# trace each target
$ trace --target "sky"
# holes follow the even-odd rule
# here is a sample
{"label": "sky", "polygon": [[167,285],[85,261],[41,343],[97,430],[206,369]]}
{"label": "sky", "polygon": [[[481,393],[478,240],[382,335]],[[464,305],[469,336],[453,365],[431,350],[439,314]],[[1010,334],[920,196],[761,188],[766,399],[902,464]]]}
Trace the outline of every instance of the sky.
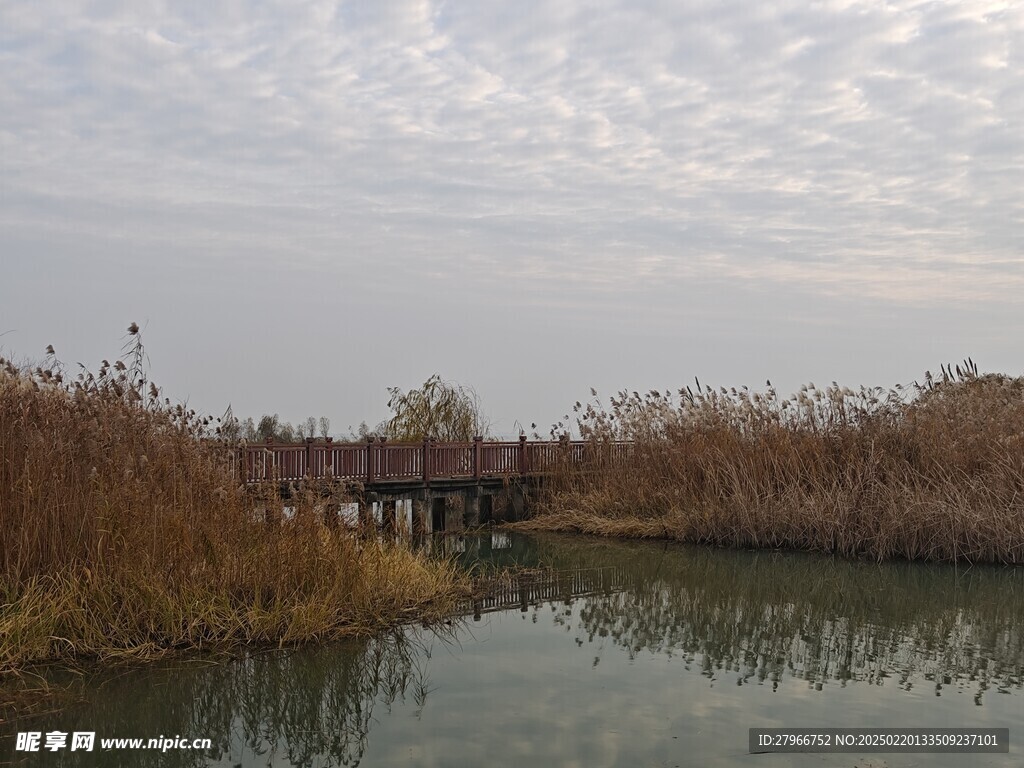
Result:
{"label": "sky", "polygon": [[415,388],[434,373],[476,389],[495,435],[548,427],[591,391],[677,389],[691,382],[793,391],[804,383],[891,386],[971,355],[983,371],[1024,373],[1024,4],[1009,2],[835,2],[449,1],[203,2],[0,0],[0,355],[39,359],[49,343],[63,360],[92,367],[119,354],[129,322],[141,325],[153,376],[169,397],[210,414],[328,416],[335,434],[387,417],[387,387]]}

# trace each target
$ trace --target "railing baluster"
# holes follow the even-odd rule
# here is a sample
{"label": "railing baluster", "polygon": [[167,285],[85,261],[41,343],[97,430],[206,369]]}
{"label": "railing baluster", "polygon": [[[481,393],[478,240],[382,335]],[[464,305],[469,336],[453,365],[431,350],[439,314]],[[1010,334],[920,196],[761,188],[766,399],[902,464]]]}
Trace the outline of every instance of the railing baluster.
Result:
{"label": "railing baluster", "polygon": [[626,442],[592,444],[585,441],[528,441],[525,434],[516,442],[485,442],[477,435],[471,442],[435,443],[428,438],[420,445],[392,444],[369,437],[365,446],[338,445],[329,440],[320,446],[312,437],[302,444],[275,444],[271,437],[262,444],[235,447],[232,465],[242,481],[248,483],[271,481],[300,481],[304,478],[362,479],[367,485],[389,480],[407,480],[419,477],[425,485],[438,478],[471,478],[478,481],[487,476],[544,474],[566,464],[596,470],[629,460],[633,455],[633,444]]}

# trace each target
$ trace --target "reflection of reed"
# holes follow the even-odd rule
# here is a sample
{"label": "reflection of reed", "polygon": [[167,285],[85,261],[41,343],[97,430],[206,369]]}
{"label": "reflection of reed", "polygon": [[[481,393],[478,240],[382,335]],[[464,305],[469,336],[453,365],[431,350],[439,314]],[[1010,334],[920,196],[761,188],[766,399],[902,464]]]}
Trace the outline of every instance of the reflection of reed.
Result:
{"label": "reflection of reed", "polygon": [[[417,663],[424,650],[399,632],[375,639],[334,645],[322,649],[252,655],[236,662],[197,669],[187,667],[169,681],[163,677],[153,696],[141,700],[137,692],[149,682],[134,675],[107,686],[106,695],[98,697],[78,725],[70,726],[66,714],[59,720],[63,729],[94,730],[97,723],[130,723],[130,733],[102,732],[102,737],[167,735],[170,727],[181,735],[212,738],[213,749],[200,752],[169,752],[158,757],[146,751],[117,753],[122,765],[200,766],[219,760],[248,765],[358,766],[365,750],[375,703],[390,705],[407,697],[421,709],[429,692],[424,669]],[[65,753],[60,764],[83,766],[90,757],[102,765],[104,753],[90,755]],[[125,700],[134,701],[129,718],[123,710]],[[120,687],[126,689],[123,697],[117,694]]]}
{"label": "reflection of reed", "polygon": [[1021,689],[1024,670],[1024,571],[994,568],[967,570],[907,563],[867,564],[807,555],[593,542],[559,538],[538,541],[538,559],[556,568],[592,573],[595,567],[623,574],[621,592],[589,591],[579,612],[580,632],[590,640],[607,637],[633,654],[643,651],[681,654],[710,678],[736,672],[739,685],[750,681],[779,683],[787,673],[818,687],[828,681],[862,681],[881,685],[889,677],[906,689],[923,682],[934,685],[938,694],[944,685],[972,683],[978,704],[987,689]]}

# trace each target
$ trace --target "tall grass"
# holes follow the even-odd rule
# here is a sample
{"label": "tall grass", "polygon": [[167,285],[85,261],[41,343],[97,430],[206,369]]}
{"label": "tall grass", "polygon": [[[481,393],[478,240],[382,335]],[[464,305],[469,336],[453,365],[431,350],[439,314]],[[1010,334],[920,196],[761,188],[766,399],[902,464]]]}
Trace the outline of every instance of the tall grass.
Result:
{"label": "tall grass", "polygon": [[[676,393],[621,393],[605,406],[600,400],[576,408],[578,428],[592,443],[590,467],[563,470],[549,484],[532,527],[624,536],[659,537],[740,547],[794,548],[876,558],[1024,563],[1024,379],[995,374],[979,375],[971,362],[911,387],[891,389],[804,386],[796,395],[782,400],[770,385],[764,392],[687,387]],[[611,462],[607,445],[614,440],[634,441],[628,455]]]}
{"label": "tall grass", "polygon": [[295,500],[297,515],[285,523],[255,522],[257,509],[281,503],[274,493],[255,496],[240,485],[231,465],[231,454],[213,439],[213,425],[190,410],[162,399],[143,370],[144,353],[133,323],[123,357],[93,373],[83,370],[72,376],[50,353],[45,365],[29,371],[0,359],[0,670],[9,672],[35,661],[112,656],[150,657],[177,648],[197,648],[234,642],[287,643],[369,632],[411,618],[432,620],[448,613],[458,596],[454,567],[431,561],[405,548],[360,538],[322,523],[314,496]]}

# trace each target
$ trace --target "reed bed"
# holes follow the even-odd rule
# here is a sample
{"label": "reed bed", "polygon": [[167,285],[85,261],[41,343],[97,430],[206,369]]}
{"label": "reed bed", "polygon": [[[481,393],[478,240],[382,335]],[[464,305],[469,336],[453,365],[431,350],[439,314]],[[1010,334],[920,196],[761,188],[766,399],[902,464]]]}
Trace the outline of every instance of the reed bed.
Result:
{"label": "reed bed", "polygon": [[465,587],[452,564],[431,560],[402,546],[360,536],[324,522],[319,495],[295,499],[296,516],[284,522],[272,514],[264,521],[261,511],[282,507],[276,491],[252,494],[235,477],[230,453],[215,438],[215,425],[183,406],[170,404],[146,378],[142,365],[144,354],[133,324],[122,359],[93,373],[83,370],[72,376],[51,353],[45,365],[30,371],[0,359],[0,670],[11,674],[34,662],[121,657],[145,660],[175,649],[198,649],[234,643],[292,643],[368,633],[411,619],[431,621],[449,614]]}
{"label": "reed bed", "polygon": [[[763,393],[742,389],[685,388],[678,392],[620,393],[605,405],[599,399],[576,406],[577,427],[591,443],[588,464],[577,468],[563,466],[547,485],[536,516],[523,527],[644,538],[663,538],[747,548],[792,548],[868,558],[1011,563],[1024,563],[1024,379],[997,374],[979,375],[972,361],[918,384],[890,389],[804,386],[797,394],[783,400],[770,385]],[[629,451],[612,459],[611,441],[633,441]]]}

